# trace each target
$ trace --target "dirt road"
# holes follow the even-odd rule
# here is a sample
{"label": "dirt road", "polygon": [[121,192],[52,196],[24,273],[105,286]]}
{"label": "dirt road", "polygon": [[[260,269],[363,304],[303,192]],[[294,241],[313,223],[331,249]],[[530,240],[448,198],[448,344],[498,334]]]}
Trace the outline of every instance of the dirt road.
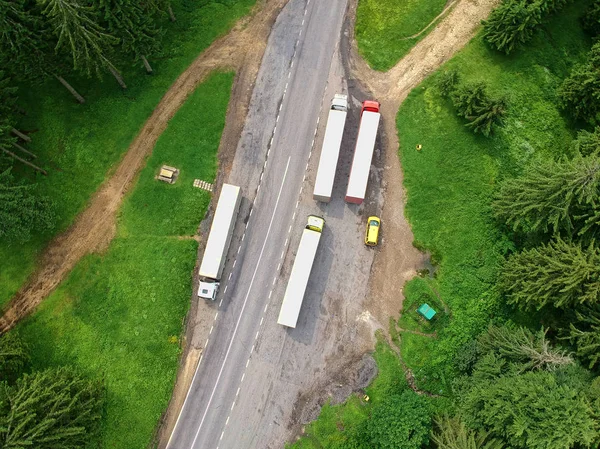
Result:
{"label": "dirt road", "polygon": [[[383,228],[383,241],[374,263],[369,283],[370,296],[367,305],[369,311],[380,323],[387,323],[390,316],[397,316],[401,308],[403,296],[402,291],[405,282],[416,275],[416,270],[423,266],[426,257],[412,246],[413,237],[411,228],[404,215],[405,195],[403,187],[403,175],[398,153],[399,144],[395,119],[400,106],[411,90],[415,88],[430,74],[436,70],[469,42],[480,26],[480,22],[487,17],[499,0],[459,0],[444,19],[395,66],[386,73],[373,71],[360,56],[354,39],[347,45],[346,56],[352,77],[361,81],[372,93],[374,98],[381,102],[382,115],[384,119],[383,140],[385,151],[383,185],[385,202],[382,216]],[[353,37],[357,0],[353,0],[349,13],[347,35]]]}
{"label": "dirt road", "polygon": [[146,159],[153,149],[158,138],[166,127],[168,122],[198,85],[215,69],[234,69],[237,74],[227,115],[227,123],[219,151],[223,166],[230,164],[243,126],[253,85],[273,22],[287,0],[259,0],[250,16],[243,19],[225,36],[217,40],[193,62],[191,66],[177,79],[164,96],[130,147],[112,176],[105,182],[91,200],[88,207],[68,230],[53,240],[43,254],[38,267],[26,283],[7,305],[0,320],[0,332],[5,332],[30,313],[51,293],[70,272],[81,258],[89,253],[101,251],[106,248],[114,236],[116,228],[116,216],[124,196],[133,185],[133,180],[143,167]]}

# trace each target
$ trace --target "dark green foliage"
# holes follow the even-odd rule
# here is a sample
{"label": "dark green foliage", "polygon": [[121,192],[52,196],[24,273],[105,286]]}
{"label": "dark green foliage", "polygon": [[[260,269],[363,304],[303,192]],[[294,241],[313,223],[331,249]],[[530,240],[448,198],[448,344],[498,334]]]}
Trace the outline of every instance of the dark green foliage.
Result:
{"label": "dark green foliage", "polygon": [[148,3],[145,8],[140,4],[126,0],[95,0],[95,5],[107,31],[112,35],[118,38],[120,42],[120,47],[126,55],[130,55],[138,59],[156,53],[160,47],[161,30],[156,25],[156,16],[158,12],[158,6]]}
{"label": "dark green foliage", "polygon": [[29,361],[28,347],[22,340],[16,332],[11,332],[0,335],[0,383],[7,382],[11,384],[21,375],[24,368]]}
{"label": "dark green foliage", "polygon": [[493,10],[488,19],[483,21],[484,28],[483,35],[485,40],[494,48],[507,54],[531,40],[534,34],[548,15],[561,9],[567,4],[569,0],[504,0],[497,8]]}
{"label": "dark green foliage", "polygon": [[562,101],[563,107],[568,110],[575,119],[584,121],[593,124],[598,122],[600,110],[600,43],[596,43],[592,48],[588,55],[587,62],[581,64],[577,64],[573,69],[569,77],[565,79],[559,90],[559,95]]}
{"label": "dark green foliage", "polygon": [[81,375],[67,368],[57,368],[23,375],[14,386],[0,385],[3,390],[0,396],[0,446],[7,449],[23,449],[27,448],[46,449],[73,449],[85,447],[97,436],[104,398],[104,389],[102,382],[90,381]]}
{"label": "dark green foliage", "polygon": [[522,176],[504,180],[493,204],[495,215],[515,230],[530,231],[551,231],[556,234],[563,230],[569,235],[596,230],[589,227],[582,229],[586,221],[595,215],[593,209],[597,203],[600,190],[600,155],[595,154],[585,157],[578,156],[571,160],[563,159],[559,161],[547,160],[530,165]]}
{"label": "dark green foliage", "polygon": [[493,436],[503,439],[513,448],[534,449],[556,449],[572,447],[577,445],[588,446],[598,437],[597,428],[589,402],[577,389],[570,385],[559,382],[556,374],[545,371],[534,371],[515,376],[489,376],[474,385],[463,397],[462,408],[467,418],[467,423],[476,429],[490,431]]}
{"label": "dark green foliage", "polygon": [[428,442],[431,429],[431,421],[428,402],[424,397],[418,395],[412,391],[407,390],[399,394],[395,393],[386,396],[381,404],[374,408],[370,418],[361,430],[359,439],[362,444],[361,448],[368,448],[393,449],[397,448],[410,449],[419,449]]}
{"label": "dark green foliage", "polygon": [[577,138],[572,142],[571,149],[574,153],[578,153],[584,156],[587,156],[593,154],[598,154],[600,151],[600,127],[596,127],[593,132],[591,132],[584,130],[580,130],[577,135]]}
{"label": "dark green foliage", "polygon": [[507,54],[511,53],[514,49],[530,40],[542,21],[543,15],[538,3],[525,0],[505,0],[495,9],[492,12],[487,20],[483,21],[484,27],[484,39],[494,48]]}
{"label": "dark green foliage", "polygon": [[441,73],[437,81],[437,84],[441,94],[443,97],[447,97],[454,92],[460,80],[459,72],[455,70],[448,70]]}
{"label": "dark green foliage", "polygon": [[479,83],[469,84],[458,87],[452,94],[452,100],[457,110],[458,115],[466,119],[468,123],[465,125],[476,133],[481,133],[487,137],[492,133],[494,128],[501,125],[503,117],[506,111],[506,104],[504,99],[490,97],[484,83],[480,82]]}
{"label": "dark green foliage", "polygon": [[576,352],[579,357],[587,362],[589,369],[597,366],[600,359],[600,308],[597,306],[593,307],[584,307],[576,311],[577,322],[570,324],[567,338],[576,348]]}
{"label": "dark green foliage", "polygon": [[73,67],[88,74],[99,73],[101,69],[114,67],[107,57],[111,46],[116,44],[118,40],[99,25],[93,8],[80,3],[76,0],[40,0],[43,7],[43,13],[51,26],[57,41],[55,51],[64,50],[68,53],[73,63]]}
{"label": "dark green foliage", "polygon": [[43,232],[51,229],[54,223],[54,216],[52,203],[47,197],[41,196],[35,192],[35,185],[17,184],[13,179],[9,168],[0,174],[0,238],[18,242],[27,241],[34,233]]}
{"label": "dark green foliage", "polygon": [[585,13],[582,18],[582,25],[585,31],[591,35],[595,37],[600,34],[600,1],[595,0],[589,7]]}
{"label": "dark green foliage", "polygon": [[458,416],[452,418],[445,416],[436,420],[436,431],[432,433],[431,438],[437,449],[502,449],[506,446],[500,441],[490,437],[487,432],[480,431],[476,432],[466,426],[461,418]]}
{"label": "dark green foliage", "polygon": [[510,303],[517,304],[525,309],[530,308],[539,309],[547,305],[562,308],[570,307],[581,304],[592,305],[596,304],[600,298],[600,250],[592,244],[586,247],[577,244],[564,241],[560,238],[547,244],[511,255],[502,268],[500,278],[500,285],[506,293]]}

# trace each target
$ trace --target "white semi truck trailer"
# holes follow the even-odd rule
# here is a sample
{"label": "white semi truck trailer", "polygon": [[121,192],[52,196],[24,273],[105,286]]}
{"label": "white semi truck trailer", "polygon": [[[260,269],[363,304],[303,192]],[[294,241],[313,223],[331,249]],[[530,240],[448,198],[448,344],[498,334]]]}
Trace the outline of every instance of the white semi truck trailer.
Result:
{"label": "white semi truck trailer", "polygon": [[278,319],[278,324],[293,328],[296,326],[303,300],[317,250],[325,222],[323,218],[317,216],[309,215],[306,226],[303,232],[284,296]]}
{"label": "white semi truck trailer", "polygon": [[240,187],[229,184],[223,184],[215,212],[199,271],[200,281],[198,292],[198,296],[205,299],[216,300],[221,278],[239,211],[242,196]]}
{"label": "white semi truck trailer", "polygon": [[329,202],[331,198],[335,175],[338,162],[342,138],[347,114],[348,106],[347,95],[336,94],[333,99],[329,113],[315,182],[313,197],[316,201]]}
{"label": "white semi truck trailer", "polygon": [[361,204],[365,197],[369,176],[373,153],[377,135],[380,118],[380,105],[377,101],[368,101],[363,102],[361,114],[361,118],[357,140],[345,200],[350,203]]}

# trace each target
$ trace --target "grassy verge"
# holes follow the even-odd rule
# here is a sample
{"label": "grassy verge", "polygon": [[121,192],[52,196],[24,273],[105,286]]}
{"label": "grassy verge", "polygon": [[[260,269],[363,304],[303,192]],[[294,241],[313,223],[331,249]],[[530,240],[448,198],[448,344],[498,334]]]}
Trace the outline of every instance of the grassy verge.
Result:
{"label": "grassy verge", "polygon": [[[148,446],[158,421],[168,402],[176,375],[182,320],[188,310],[192,275],[198,242],[185,236],[192,235],[206,210],[211,195],[192,186],[194,177],[212,181],[216,173],[216,153],[224,123],[233,74],[214,74],[198,87],[171,121],[159,140],[132,194],[126,198],[118,224],[118,235],[105,254],[88,256],[81,261],[68,278],[42,305],[36,313],[19,326],[19,332],[31,345],[34,368],[72,364],[94,376],[104,376],[108,390],[108,403],[103,423],[101,448],[143,449]],[[153,179],[163,162],[182,170],[176,185],[167,185]]]}
{"label": "grassy verge", "polygon": [[347,435],[367,420],[373,408],[380,404],[391,391],[397,392],[408,389],[399,359],[389,346],[380,340],[373,355],[377,363],[378,369],[378,375],[371,385],[364,392],[370,397],[368,402],[363,399],[362,395],[352,395],[344,404],[334,405],[327,404],[322,408],[319,419],[308,425],[304,436],[294,444],[286,446],[287,449],[315,449],[339,447],[347,439]]}
{"label": "grassy verge", "polygon": [[420,32],[442,12],[447,0],[360,0],[358,5],[355,30],[359,51],[373,69],[383,71],[390,69],[419,41],[426,36],[431,28],[417,37],[412,37]]}
{"label": "grassy verge", "polygon": [[[436,301],[430,291],[436,291],[449,308],[450,319],[444,314],[437,317],[437,340],[404,332],[401,336],[401,348],[404,359],[413,370],[420,387],[434,392],[449,393],[448,382],[452,375],[452,358],[459,348],[494,319],[513,313],[502,304],[495,288],[497,270],[504,254],[511,244],[499,231],[491,213],[491,199],[497,184],[502,178],[516,174],[526,164],[540,159],[555,158],[564,154],[573,135],[571,124],[562,116],[557,103],[556,88],[574,63],[578,61],[589,47],[589,43],[582,33],[578,22],[587,2],[583,2],[565,9],[524,49],[509,57],[490,51],[478,36],[441,70],[456,69],[464,81],[486,81],[492,94],[507,96],[509,113],[504,127],[490,139],[474,135],[456,115],[449,100],[442,98],[436,85],[437,74],[427,80],[410,94],[398,113],[397,123],[400,140],[400,151],[408,200],[406,210],[418,245],[431,251],[440,265],[434,280],[418,278],[408,283],[405,290],[407,297],[400,326],[430,332],[427,325],[415,318],[415,307],[429,299]],[[420,152],[414,149],[417,144],[424,146]]]}
{"label": "grassy verge", "polygon": [[[53,236],[70,225],[76,216],[86,205],[90,197],[124,153],[161,98],[180,73],[218,36],[227,31],[237,19],[248,12],[256,0],[205,0],[199,3],[188,0],[173,0],[173,5],[177,19],[176,23],[164,22],[167,32],[164,42],[163,56],[150,60],[156,74],[147,77],[141,67],[122,67],[128,89],[124,93],[109,74],[101,81],[94,79],[69,79],[75,88],[86,98],[87,104],[77,105],[68,92],[55,80],[33,89],[19,91],[19,104],[27,113],[19,125],[23,130],[32,131],[33,142],[29,146],[39,157],[37,161],[49,170],[49,177],[36,177],[39,190],[56,201],[57,227],[52,233],[37,236],[26,244],[17,246],[0,241],[0,306],[6,303],[25,281],[35,268],[37,257]],[[33,177],[29,172],[21,175]]]}

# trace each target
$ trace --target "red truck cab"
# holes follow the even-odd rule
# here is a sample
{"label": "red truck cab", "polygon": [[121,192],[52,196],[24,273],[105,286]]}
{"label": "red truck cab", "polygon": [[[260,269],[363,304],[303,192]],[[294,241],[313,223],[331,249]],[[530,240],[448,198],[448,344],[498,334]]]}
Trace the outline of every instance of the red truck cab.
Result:
{"label": "red truck cab", "polygon": [[374,113],[379,113],[380,105],[380,103],[376,101],[371,100],[367,100],[363,102],[363,104],[361,112],[361,116],[365,111],[376,112]]}

